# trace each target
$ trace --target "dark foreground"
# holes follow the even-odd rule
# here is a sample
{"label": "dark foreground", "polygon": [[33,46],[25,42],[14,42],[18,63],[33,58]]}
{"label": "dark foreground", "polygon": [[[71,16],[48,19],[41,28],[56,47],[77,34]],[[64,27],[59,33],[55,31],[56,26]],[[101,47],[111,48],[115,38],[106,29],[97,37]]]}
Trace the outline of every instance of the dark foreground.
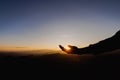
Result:
{"label": "dark foreground", "polygon": [[[92,75],[92,76],[100,74],[100,76],[108,74],[113,75],[119,75],[120,71],[120,50],[116,50],[116,51],[111,52],[100,55],[83,55],[65,54],[53,54],[38,56],[39,55],[35,56],[31,55],[27,56],[11,55],[6,54],[2,53],[0,55],[0,71],[6,72],[6,71],[8,72],[4,74],[10,73],[9,74],[12,72],[13,73],[19,72],[26,73],[33,74],[37,73],[38,74],[43,74],[47,75],[52,74],[68,74],[72,75],[76,74],[80,76],[83,75]],[[33,71],[35,72],[32,72]]]}

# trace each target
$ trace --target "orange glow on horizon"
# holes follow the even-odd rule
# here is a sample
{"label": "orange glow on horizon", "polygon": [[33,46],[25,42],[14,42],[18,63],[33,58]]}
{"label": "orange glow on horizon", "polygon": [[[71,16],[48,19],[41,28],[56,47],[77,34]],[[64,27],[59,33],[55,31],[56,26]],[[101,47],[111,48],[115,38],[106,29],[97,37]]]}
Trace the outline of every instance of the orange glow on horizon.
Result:
{"label": "orange glow on horizon", "polygon": [[47,48],[43,48],[33,47],[7,47],[3,46],[1,47],[0,45],[0,51],[23,51],[36,50],[57,50],[59,49],[50,48],[52,49]]}
{"label": "orange glow on horizon", "polygon": [[0,47],[0,51],[22,51],[29,50],[33,50],[31,48],[25,47]]}

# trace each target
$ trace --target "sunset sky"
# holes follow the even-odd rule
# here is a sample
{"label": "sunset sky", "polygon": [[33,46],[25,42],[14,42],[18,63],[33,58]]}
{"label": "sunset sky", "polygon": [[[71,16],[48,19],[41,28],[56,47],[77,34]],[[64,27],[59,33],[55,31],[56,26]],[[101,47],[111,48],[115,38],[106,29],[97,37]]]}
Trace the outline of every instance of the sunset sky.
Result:
{"label": "sunset sky", "polygon": [[58,46],[60,44],[64,46],[68,45],[69,44],[74,45],[80,47],[89,46],[87,45],[92,44],[104,39],[110,37],[116,33],[120,28],[120,1],[118,0],[0,0],[0,47],[1,49],[6,48],[25,48],[46,49],[59,49]]}

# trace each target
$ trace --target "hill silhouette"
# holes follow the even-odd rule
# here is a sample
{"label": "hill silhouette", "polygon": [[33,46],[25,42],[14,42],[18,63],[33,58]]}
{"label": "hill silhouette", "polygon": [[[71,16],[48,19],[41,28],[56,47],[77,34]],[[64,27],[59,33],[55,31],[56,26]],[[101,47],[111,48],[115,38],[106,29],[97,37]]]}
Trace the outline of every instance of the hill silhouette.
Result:
{"label": "hill silhouette", "polygon": [[2,53],[0,53],[0,71],[8,71],[12,72],[9,70],[14,70],[18,72],[22,70],[23,71],[36,71],[35,73],[39,72],[39,74],[47,73],[52,74],[56,74],[63,73],[67,75],[70,74],[76,75],[79,74],[80,76],[85,75],[85,76],[92,75],[90,76],[95,75],[101,73],[101,77],[103,75],[109,74],[116,75],[116,73],[120,71],[120,49],[113,51],[101,54],[102,55],[91,55],[85,54],[87,55],[68,54],[57,54],[59,53],[54,54],[42,55],[43,56],[35,55],[23,55],[25,56],[15,55],[16,56],[11,55],[7,56],[9,55]]}

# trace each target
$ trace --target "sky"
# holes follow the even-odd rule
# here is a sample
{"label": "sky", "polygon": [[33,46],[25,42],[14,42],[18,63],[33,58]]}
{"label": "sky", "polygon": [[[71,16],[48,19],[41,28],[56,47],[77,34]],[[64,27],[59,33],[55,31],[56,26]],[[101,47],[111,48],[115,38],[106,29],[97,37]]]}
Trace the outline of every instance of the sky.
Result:
{"label": "sky", "polygon": [[93,44],[99,41],[112,36],[113,35],[120,29],[120,1],[118,0],[0,0],[0,47],[1,49],[6,48],[24,48],[45,49],[59,49],[58,46],[60,44],[64,46],[68,45],[69,44],[79,47],[84,47],[90,45],[88,44]]}

